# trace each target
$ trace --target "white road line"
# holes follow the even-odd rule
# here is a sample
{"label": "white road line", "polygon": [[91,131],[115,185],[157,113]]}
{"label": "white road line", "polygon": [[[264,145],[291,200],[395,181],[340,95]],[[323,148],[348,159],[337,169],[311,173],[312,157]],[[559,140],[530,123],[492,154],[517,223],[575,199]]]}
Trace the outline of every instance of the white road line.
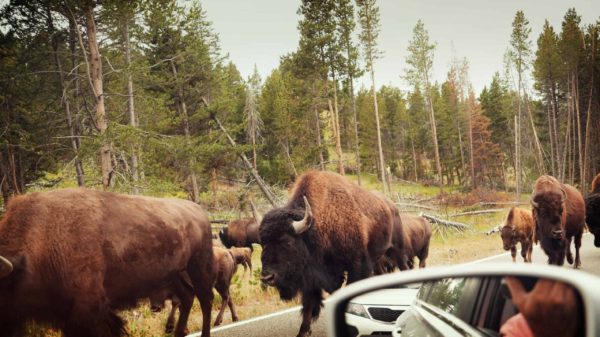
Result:
{"label": "white road line", "polygon": [[[301,306],[298,306],[269,314],[252,318],[250,319],[237,322],[220,327],[219,328],[211,329],[211,332],[216,332],[226,330],[230,328],[233,328],[248,324],[262,320],[287,314],[295,311],[299,312],[301,310]],[[467,265],[472,264],[479,263],[494,259],[501,256],[509,255],[510,252],[503,253],[464,263],[463,265]],[[201,333],[188,334],[187,337],[200,337]],[[324,303],[328,303],[328,300],[325,300]],[[583,233],[587,235],[591,233]]]}

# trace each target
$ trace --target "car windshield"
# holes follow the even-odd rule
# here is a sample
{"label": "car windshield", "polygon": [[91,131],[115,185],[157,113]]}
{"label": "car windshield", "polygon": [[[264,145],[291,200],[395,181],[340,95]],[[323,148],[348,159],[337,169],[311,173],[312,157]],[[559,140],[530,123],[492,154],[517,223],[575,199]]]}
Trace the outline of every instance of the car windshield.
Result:
{"label": "car windshield", "polygon": [[[600,211],[600,1],[580,0],[479,1],[309,0],[127,0],[26,1],[0,0],[0,335],[122,337],[163,336],[326,336],[327,311],[331,294],[365,280],[392,273],[420,273],[430,267],[472,263],[474,274],[483,262],[550,264],[599,275]],[[458,319],[476,329],[495,332],[518,311],[507,296],[483,298],[472,295],[480,288],[509,292],[503,282],[466,277],[394,286],[381,293],[360,295],[343,314],[353,318],[354,335],[387,335],[414,304]],[[478,323],[469,309],[478,306],[500,308]]]}

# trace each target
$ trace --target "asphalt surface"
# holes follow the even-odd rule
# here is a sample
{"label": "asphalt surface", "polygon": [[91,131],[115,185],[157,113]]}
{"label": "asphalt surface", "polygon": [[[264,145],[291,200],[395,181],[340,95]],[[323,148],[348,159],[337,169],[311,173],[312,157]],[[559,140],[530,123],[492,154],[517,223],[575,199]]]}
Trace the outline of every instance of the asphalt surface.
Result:
{"label": "asphalt surface", "polygon": [[[301,324],[300,307],[297,307],[286,310],[216,328],[211,331],[211,336],[218,337],[295,337]],[[600,249],[593,246],[593,236],[588,233],[583,238],[582,246],[580,250],[582,265],[581,270],[587,272],[600,276]],[[324,310],[322,315],[312,326],[312,337],[327,337]],[[512,263],[511,253],[507,253],[477,261],[476,263]],[[539,246],[535,246],[532,255],[533,263],[539,263],[543,264],[547,263],[547,258]],[[517,262],[522,262],[519,249],[517,256]],[[190,336],[197,337],[202,334],[198,333],[189,335]],[[565,262],[565,268],[572,268],[572,267]]]}

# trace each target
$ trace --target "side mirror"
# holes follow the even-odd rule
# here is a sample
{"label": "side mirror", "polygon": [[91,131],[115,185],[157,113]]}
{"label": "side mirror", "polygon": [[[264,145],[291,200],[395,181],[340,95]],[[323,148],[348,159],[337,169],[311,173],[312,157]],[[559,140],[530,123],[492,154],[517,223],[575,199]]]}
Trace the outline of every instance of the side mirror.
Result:
{"label": "side mirror", "polygon": [[335,293],[331,298],[327,308],[329,336],[347,337],[380,335],[407,336],[500,336],[501,332],[507,336],[516,331],[525,336],[600,336],[600,293],[596,290],[600,278],[590,274],[560,267],[543,265],[505,264],[497,265],[489,264],[476,266],[471,264],[452,267],[436,268],[404,272],[370,278],[353,284]]}

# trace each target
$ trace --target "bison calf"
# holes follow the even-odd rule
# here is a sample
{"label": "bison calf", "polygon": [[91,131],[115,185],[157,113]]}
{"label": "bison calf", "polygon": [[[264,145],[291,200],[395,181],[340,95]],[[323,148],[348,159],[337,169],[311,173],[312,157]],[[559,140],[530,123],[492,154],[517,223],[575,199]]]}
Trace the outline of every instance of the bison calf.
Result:
{"label": "bison calf", "polygon": [[517,243],[521,243],[521,255],[525,262],[532,262],[531,257],[533,244],[534,221],[531,211],[525,210],[514,206],[509,212],[504,224],[502,227],[500,232],[503,243],[504,250],[510,250],[513,262],[516,262],[517,247]]}
{"label": "bison calf", "polygon": [[[226,306],[229,306],[233,321],[237,321],[238,319],[229,290],[232,278],[235,273],[237,266],[233,254],[227,249],[220,247],[213,247],[214,260],[213,269],[215,277],[214,287],[220,295],[222,300],[220,309],[213,326],[221,325],[224,312]],[[170,333],[174,326],[175,312],[182,302],[193,299],[193,294],[189,285],[187,287],[188,291],[183,293],[184,295],[176,295],[174,287],[182,288],[179,284],[172,284],[167,288],[161,289],[153,294],[150,298],[151,308],[153,312],[157,312],[163,309],[165,300],[170,299],[172,304],[165,328],[165,332]]]}
{"label": "bison calf", "polygon": [[418,256],[419,262],[419,268],[424,268],[426,265],[426,260],[428,256],[430,240],[432,233],[432,226],[426,219],[420,216],[405,214],[400,215],[404,232],[404,253],[408,269],[414,269],[414,258]]}
{"label": "bison calf", "polygon": [[[583,198],[580,192],[572,186],[561,183],[552,176],[543,175],[535,181],[531,202],[532,206],[532,213],[535,223],[535,236],[540,242],[542,248],[548,256],[548,264],[564,265],[565,254],[569,264],[574,264],[575,269],[581,265],[579,249],[580,249],[585,220],[585,206]],[[576,255],[574,261],[570,246],[574,237]]]}
{"label": "bison calf", "polygon": [[251,262],[252,254],[252,249],[251,249],[247,247],[240,248],[236,247],[231,247],[230,251],[233,256],[235,260],[236,265],[242,265],[244,269],[244,275],[249,267],[251,274],[252,272],[252,260]]}

